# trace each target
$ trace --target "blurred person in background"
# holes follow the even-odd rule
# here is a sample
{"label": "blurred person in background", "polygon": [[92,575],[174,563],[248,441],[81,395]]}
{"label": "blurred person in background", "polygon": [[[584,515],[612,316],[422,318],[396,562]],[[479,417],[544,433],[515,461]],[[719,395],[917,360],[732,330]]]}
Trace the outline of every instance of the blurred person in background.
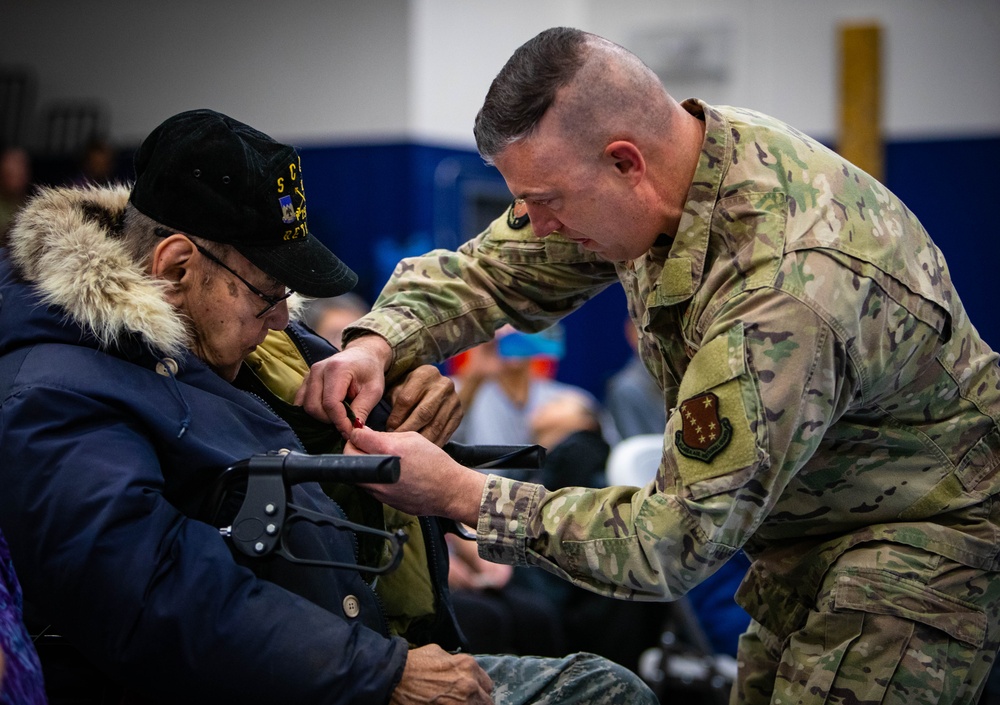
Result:
{"label": "blurred person in background", "polygon": [[107,186],[118,180],[118,152],[106,139],[95,137],[87,141],[79,157],[79,168],[77,176],[70,182],[74,186]]}
{"label": "blurred person in background", "polygon": [[30,155],[26,149],[19,147],[7,147],[0,150],[0,246],[4,243],[6,235],[12,225],[15,215],[26,202],[31,192],[33,174]]}
{"label": "blurred person in background", "polygon": [[450,563],[448,581],[457,618],[471,653],[499,653],[553,657],[569,652],[564,628],[561,606],[550,600],[546,594],[535,591],[531,585],[523,584],[516,578],[527,569],[489,562],[479,556],[475,542],[449,533],[446,537],[449,547]]}
{"label": "blurred person in background", "polygon": [[605,407],[615,426],[619,437],[623,439],[642,434],[663,434],[666,424],[666,412],[663,393],[659,388],[654,377],[650,374],[638,353],[638,333],[632,318],[626,318],[623,328],[624,334],[632,353],[627,363],[609,379],[606,389],[605,400]]}
{"label": "blurred person in background", "polygon": [[605,468],[610,448],[602,433],[599,411],[592,397],[581,390],[571,387],[556,392],[548,399],[537,406],[528,419],[529,426],[533,440],[547,449],[542,471],[537,481],[547,488],[556,489],[567,486],[600,487],[606,485]]}
{"label": "blurred person in background", "polygon": [[302,321],[316,333],[327,340],[339,350],[342,346],[342,333],[343,329],[369,312],[370,307],[367,301],[356,292],[349,292],[339,296],[333,297],[306,300],[300,313]]}
{"label": "blurred person in background", "polygon": [[[454,377],[465,415],[451,440],[474,445],[518,445],[540,443],[551,450],[569,434],[580,418],[578,408],[563,412],[549,405],[570,394],[591,406],[595,403],[588,393],[550,378],[565,349],[561,329],[556,328],[539,335],[527,335],[508,328],[498,331],[498,339],[472,349],[450,364],[457,368]],[[523,567],[502,566],[485,560],[478,555],[475,543],[449,535],[452,560],[448,578],[458,619],[473,651],[549,655],[567,651],[562,607],[545,592],[539,592]],[[532,418],[541,412],[541,429],[533,427]],[[548,458],[542,472],[550,466]],[[535,433],[542,429],[542,438]]]}
{"label": "blurred person in background", "polygon": [[563,331],[558,325],[536,334],[527,334],[506,326],[497,331],[496,339],[483,344],[465,353],[454,377],[465,414],[452,440],[460,443],[483,445],[520,445],[534,442],[530,422],[532,414],[541,406],[558,395],[569,392],[584,396],[596,409],[597,401],[585,390],[553,379],[554,368],[563,355],[565,347]]}

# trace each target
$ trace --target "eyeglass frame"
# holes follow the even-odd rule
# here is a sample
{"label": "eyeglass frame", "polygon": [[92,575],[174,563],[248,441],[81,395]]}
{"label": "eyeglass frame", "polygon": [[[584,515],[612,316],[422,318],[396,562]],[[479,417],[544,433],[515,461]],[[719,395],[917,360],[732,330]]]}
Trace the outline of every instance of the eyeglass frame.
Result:
{"label": "eyeglass frame", "polygon": [[282,302],[288,299],[295,292],[286,287],[286,294],[276,297],[269,296],[262,291],[208,250],[196,242],[193,242],[198,251],[208,259],[220,266],[232,274],[244,284],[252,293],[256,295],[269,305],[254,317],[261,319],[277,307]]}
{"label": "eyeglass frame", "polygon": [[[210,251],[192,239],[191,241],[199,252],[208,259],[229,272],[242,282],[250,291],[269,305],[254,317],[260,320],[277,307],[281,302],[286,300],[296,292],[286,287],[286,293],[278,297],[270,297],[238,273]],[[156,228],[155,234],[160,237],[166,237],[170,232],[163,228]]]}

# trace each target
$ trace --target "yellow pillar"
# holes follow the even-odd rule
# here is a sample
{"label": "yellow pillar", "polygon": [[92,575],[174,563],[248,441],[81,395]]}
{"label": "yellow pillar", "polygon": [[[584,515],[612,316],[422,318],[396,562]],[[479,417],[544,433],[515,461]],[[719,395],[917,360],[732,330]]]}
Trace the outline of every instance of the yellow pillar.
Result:
{"label": "yellow pillar", "polygon": [[838,143],[838,151],[842,156],[879,180],[884,178],[884,148],[881,129],[881,27],[876,24],[844,24],[839,30],[840,70],[840,113]]}

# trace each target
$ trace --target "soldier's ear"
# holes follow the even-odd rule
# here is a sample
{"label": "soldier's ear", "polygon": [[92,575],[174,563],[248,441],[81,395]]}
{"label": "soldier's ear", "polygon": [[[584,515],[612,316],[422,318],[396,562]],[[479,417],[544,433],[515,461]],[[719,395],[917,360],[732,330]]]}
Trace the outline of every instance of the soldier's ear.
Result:
{"label": "soldier's ear", "polygon": [[614,168],[619,175],[634,181],[640,181],[645,174],[647,166],[644,158],[640,150],[634,143],[624,140],[617,140],[608,144],[603,151],[603,156]]}

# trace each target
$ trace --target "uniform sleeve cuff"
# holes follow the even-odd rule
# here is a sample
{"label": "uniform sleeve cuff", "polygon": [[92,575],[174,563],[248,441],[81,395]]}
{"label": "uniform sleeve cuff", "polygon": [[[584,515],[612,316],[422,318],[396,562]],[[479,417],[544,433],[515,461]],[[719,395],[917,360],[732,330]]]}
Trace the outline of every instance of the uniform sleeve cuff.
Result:
{"label": "uniform sleeve cuff", "polygon": [[534,513],[538,500],[540,485],[517,481],[495,475],[489,475],[483,491],[477,528],[477,540],[480,557],[493,562],[514,565],[527,565],[526,552],[527,547],[529,518]]}

